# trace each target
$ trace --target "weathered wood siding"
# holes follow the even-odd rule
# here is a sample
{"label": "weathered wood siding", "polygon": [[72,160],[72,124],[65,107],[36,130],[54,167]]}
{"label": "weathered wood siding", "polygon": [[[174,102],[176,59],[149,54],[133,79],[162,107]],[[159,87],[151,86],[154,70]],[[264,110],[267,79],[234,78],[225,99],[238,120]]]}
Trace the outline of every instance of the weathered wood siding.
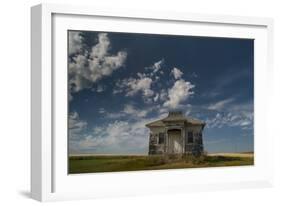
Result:
{"label": "weathered wood siding", "polygon": [[[164,133],[165,136],[165,129],[164,127],[154,127],[150,128],[151,132],[150,130],[149,145],[149,155],[158,154],[164,154],[165,140],[163,144],[159,144],[159,135],[160,133]],[[163,137],[165,138],[167,137]]]}
{"label": "weathered wood siding", "polygon": [[[189,154],[198,155],[202,154],[204,150],[203,143],[203,129],[201,125],[185,125],[183,128],[181,135],[181,139],[183,150],[183,154]],[[172,125],[168,125],[168,127],[151,127],[150,129],[149,144],[149,155],[156,155],[163,154],[167,153],[167,154],[171,152],[172,151],[168,149],[169,144],[167,128],[168,128]],[[191,131],[193,137],[193,141],[191,142],[188,141],[188,135]],[[164,141],[160,142],[159,137],[160,133],[165,136],[164,137]]]}

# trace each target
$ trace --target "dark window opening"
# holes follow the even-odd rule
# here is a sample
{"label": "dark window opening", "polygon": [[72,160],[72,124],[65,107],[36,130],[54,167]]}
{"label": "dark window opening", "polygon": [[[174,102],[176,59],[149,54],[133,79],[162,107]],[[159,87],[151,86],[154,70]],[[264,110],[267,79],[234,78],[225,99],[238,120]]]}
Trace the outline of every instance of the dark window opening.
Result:
{"label": "dark window opening", "polygon": [[202,133],[200,131],[199,136],[199,144],[203,144],[202,139]]}
{"label": "dark window opening", "polygon": [[164,144],[164,133],[159,133],[159,140],[158,144]]}
{"label": "dark window opening", "polygon": [[188,143],[193,143],[193,132],[188,132]]}

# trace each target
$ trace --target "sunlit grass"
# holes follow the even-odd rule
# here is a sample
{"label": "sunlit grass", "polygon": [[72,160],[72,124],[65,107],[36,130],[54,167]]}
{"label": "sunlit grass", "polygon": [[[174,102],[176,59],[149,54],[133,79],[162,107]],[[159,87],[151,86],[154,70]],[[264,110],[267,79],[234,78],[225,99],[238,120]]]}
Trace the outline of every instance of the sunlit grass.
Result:
{"label": "sunlit grass", "polygon": [[254,165],[254,159],[252,155],[246,156],[236,155],[229,155],[213,155],[212,156],[206,155],[198,157],[188,156],[183,157],[175,156],[121,156],[108,156],[110,155],[102,156],[73,156],[69,157],[69,174],[85,173],[106,172],[132,171],[147,170],[166,169],[189,168],[215,167],[228,166],[233,166]]}

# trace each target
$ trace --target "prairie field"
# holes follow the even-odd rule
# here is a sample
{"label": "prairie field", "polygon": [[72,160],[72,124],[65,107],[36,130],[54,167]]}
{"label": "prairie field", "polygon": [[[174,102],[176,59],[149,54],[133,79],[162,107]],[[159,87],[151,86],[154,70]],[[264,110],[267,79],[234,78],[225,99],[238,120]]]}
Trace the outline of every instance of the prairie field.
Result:
{"label": "prairie field", "polygon": [[235,166],[239,166],[254,165],[254,157],[253,153],[217,153],[215,154],[210,154],[198,157],[188,156],[184,157],[174,156],[156,156],[134,155],[78,155],[69,157],[69,174],[89,173],[106,172],[134,171],[147,170],[171,169],[190,168],[218,167]]}

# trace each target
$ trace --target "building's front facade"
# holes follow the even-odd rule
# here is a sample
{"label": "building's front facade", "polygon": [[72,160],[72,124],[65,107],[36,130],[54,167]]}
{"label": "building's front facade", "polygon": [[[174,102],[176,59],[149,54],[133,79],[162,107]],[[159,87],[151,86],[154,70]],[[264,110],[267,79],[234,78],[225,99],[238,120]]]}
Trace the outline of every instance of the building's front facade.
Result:
{"label": "building's front facade", "polygon": [[202,154],[204,150],[203,143],[203,139],[202,134],[205,124],[204,122],[190,118],[185,117],[181,112],[170,112],[166,118],[152,122],[145,125],[150,129],[149,146],[149,155],[172,154],[189,154],[198,155]]}

